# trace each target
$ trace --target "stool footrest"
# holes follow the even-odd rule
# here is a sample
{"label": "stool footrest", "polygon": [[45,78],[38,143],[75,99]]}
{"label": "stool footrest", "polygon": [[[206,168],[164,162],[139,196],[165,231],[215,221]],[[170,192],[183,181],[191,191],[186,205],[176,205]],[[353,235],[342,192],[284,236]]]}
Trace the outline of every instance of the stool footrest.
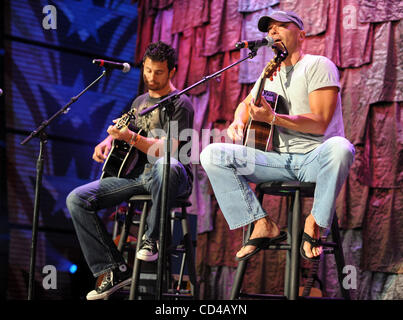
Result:
{"label": "stool footrest", "polygon": [[289,250],[291,249],[291,245],[289,244],[273,244],[275,245],[270,245],[266,248],[263,250]]}
{"label": "stool footrest", "polygon": [[335,248],[338,247],[338,244],[334,242],[322,242],[322,246],[327,247]]}

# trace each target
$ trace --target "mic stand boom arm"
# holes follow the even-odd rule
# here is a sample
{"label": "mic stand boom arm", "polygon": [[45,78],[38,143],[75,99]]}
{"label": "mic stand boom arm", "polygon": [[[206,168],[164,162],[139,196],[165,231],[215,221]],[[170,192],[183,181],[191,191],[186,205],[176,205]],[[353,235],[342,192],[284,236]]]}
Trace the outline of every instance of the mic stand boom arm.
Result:
{"label": "mic stand boom arm", "polygon": [[36,259],[37,236],[40,204],[40,191],[42,183],[44,156],[43,154],[44,148],[47,142],[47,136],[45,129],[53,120],[63,113],[68,113],[70,105],[77,101],[82,94],[83,94],[105,76],[110,71],[107,67],[100,76],[76,96],[72,97],[69,102],[62,108],[47,120],[43,121],[37,129],[31,132],[32,133],[19,144],[24,145],[27,143],[34,137],[39,137],[40,141],[40,149],[36,167],[37,172],[35,190],[35,197],[33,219],[31,249],[29,279],[28,290],[28,301],[33,299],[34,282]]}
{"label": "mic stand boom arm", "polygon": [[160,101],[156,104],[139,112],[139,116],[143,116],[154,110],[154,109],[163,107],[167,104],[172,102],[178,98],[185,93],[202,84],[212,79],[217,77],[222,73],[227,70],[235,66],[248,59],[251,59],[255,57],[257,53],[257,49],[251,49],[247,57],[243,58],[240,60],[210,75],[204,77],[204,78],[190,86],[184,89],[178,93],[177,94],[173,94],[167,97]]}
{"label": "mic stand boom arm", "polygon": [[162,297],[163,273],[163,268],[165,265],[165,257],[166,221],[167,214],[169,209],[167,208],[168,200],[169,175],[170,171],[170,148],[171,144],[170,129],[170,123],[174,110],[174,101],[180,97],[180,96],[194,88],[218,76],[225,71],[235,66],[248,59],[251,59],[256,56],[258,48],[252,48],[247,57],[243,58],[228,66],[212,74],[205,77],[199,81],[192,85],[175,94],[173,94],[163,99],[156,104],[139,112],[139,116],[143,116],[157,108],[165,109],[168,117],[167,138],[164,153],[165,159],[163,163],[163,176],[162,199],[162,204],[160,217],[159,240],[159,254],[157,274],[157,278],[156,299],[161,301]]}

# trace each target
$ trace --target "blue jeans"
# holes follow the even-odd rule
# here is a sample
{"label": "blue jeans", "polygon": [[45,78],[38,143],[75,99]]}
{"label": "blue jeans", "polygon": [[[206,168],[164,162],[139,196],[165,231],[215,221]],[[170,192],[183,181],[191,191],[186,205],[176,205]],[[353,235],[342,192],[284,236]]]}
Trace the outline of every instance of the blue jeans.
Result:
{"label": "blue jeans", "polygon": [[316,182],[312,213],[316,223],[321,227],[326,228],[330,226],[335,208],[335,200],[347,176],[355,154],[354,146],[343,137],[332,137],[310,152],[305,154],[266,152],[235,144],[215,143],[208,145],[202,152],[200,157],[201,163],[209,178],[219,205],[231,229],[242,227],[267,215],[260,204],[255,194],[250,187],[249,183],[257,184],[270,181],[289,181]]}
{"label": "blue jeans", "polygon": [[[86,184],[75,189],[68,195],[66,202],[83,254],[92,273],[96,277],[122,264],[124,260],[102,222],[97,214],[98,210],[112,207],[128,200],[134,194],[152,194],[152,205],[147,217],[147,224],[146,237],[156,240],[159,238],[159,232],[160,210],[162,202],[163,167],[163,158],[159,158],[152,167],[148,163],[143,173],[136,178],[132,179],[109,177]],[[168,207],[172,207],[170,203],[178,197],[185,197],[190,195],[192,187],[192,182],[182,164],[172,157],[169,181]]]}

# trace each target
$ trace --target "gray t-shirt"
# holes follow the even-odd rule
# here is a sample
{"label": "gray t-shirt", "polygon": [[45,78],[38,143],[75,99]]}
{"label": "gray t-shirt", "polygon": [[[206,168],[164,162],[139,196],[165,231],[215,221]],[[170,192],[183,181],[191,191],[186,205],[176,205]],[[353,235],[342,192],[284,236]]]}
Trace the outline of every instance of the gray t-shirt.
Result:
{"label": "gray t-shirt", "polygon": [[[293,66],[287,67],[281,67],[280,71],[272,80],[266,79],[264,90],[271,91],[283,97],[287,103],[286,110],[282,110],[278,113],[286,113],[293,115],[311,113],[309,102],[309,94],[313,91],[324,87],[335,86],[339,88],[336,108],[333,116],[324,135],[310,134],[296,131],[277,126],[276,125],[273,137],[273,147],[275,151],[290,153],[306,153],[314,149],[327,139],[334,136],[344,136],[344,126],[342,116],[342,110],[340,92],[339,72],[334,63],[326,57],[315,55],[305,54],[303,58]],[[256,81],[251,93],[253,98],[255,98],[262,76]]]}

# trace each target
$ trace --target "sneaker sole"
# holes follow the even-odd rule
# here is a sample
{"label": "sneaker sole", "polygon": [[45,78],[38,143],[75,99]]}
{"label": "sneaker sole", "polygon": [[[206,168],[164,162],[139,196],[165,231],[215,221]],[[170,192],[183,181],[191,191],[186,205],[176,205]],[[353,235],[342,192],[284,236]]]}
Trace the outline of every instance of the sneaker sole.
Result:
{"label": "sneaker sole", "polygon": [[138,252],[136,255],[137,258],[143,261],[150,262],[154,261],[158,259],[158,253],[157,253],[153,255],[142,255]]}
{"label": "sneaker sole", "polygon": [[[87,294],[86,299],[89,300],[96,300],[103,299],[107,297],[112,294],[126,285],[130,284],[132,279],[131,280],[131,277],[127,279],[118,284],[107,291],[104,292],[99,294],[94,290]],[[94,292],[96,293],[92,295],[92,294],[90,293]]]}

